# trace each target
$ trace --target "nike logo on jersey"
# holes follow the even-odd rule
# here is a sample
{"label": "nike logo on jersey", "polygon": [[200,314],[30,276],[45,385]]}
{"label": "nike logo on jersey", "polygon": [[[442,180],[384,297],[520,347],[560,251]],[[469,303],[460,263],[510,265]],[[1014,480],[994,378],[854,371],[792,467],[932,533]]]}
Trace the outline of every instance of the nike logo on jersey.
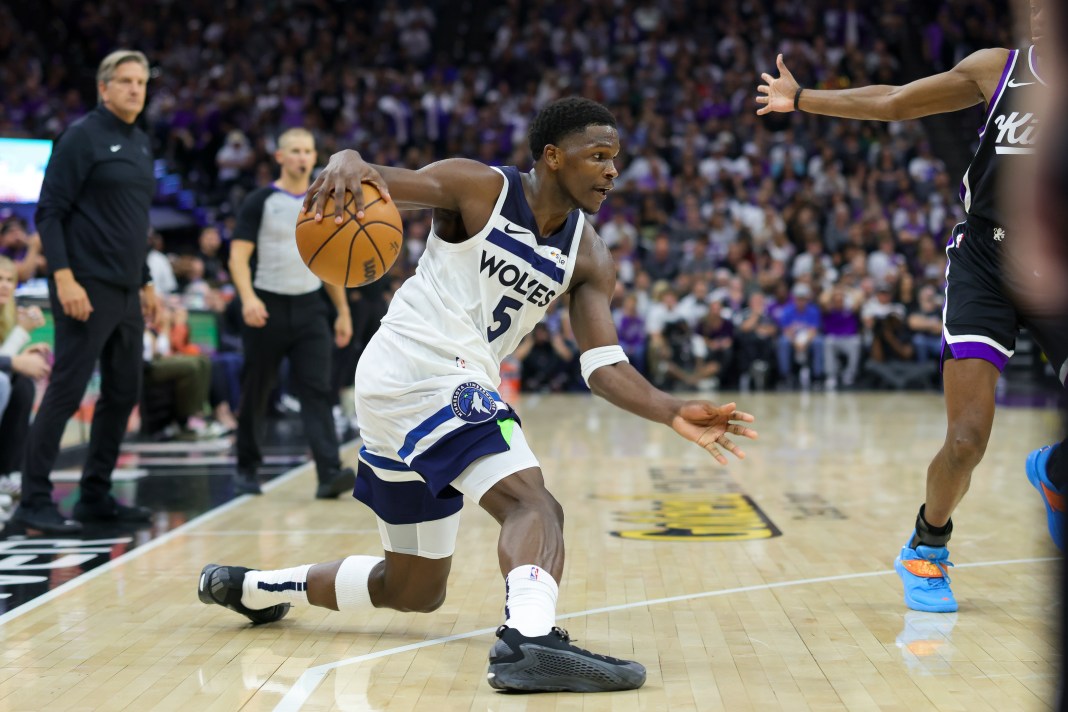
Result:
{"label": "nike logo on jersey", "polygon": [[110,147],[110,151],[114,153],[115,152],[119,151],[121,148],[121,144],[117,144],[115,145],[111,145]]}
{"label": "nike logo on jersey", "polygon": [[506,224],[504,230],[507,233],[511,235],[533,235],[533,233],[529,231],[520,229],[513,230],[511,224]]}
{"label": "nike logo on jersey", "polygon": [[525,271],[513,264],[509,264],[506,260],[483,251],[481,259],[480,273],[487,273],[491,277],[496,277],[503,286],[510,288],[524,298],[528,302],[539,307],[545,307],[555,298],[556,292],[531,275],[530,271]]}
{"label": "nike logo on jersey", "polygon": [[1013,79],[1010,79],[1007,86],[1010,88],[1015,88],[1034,84],[1034,82],[1017,82]]}

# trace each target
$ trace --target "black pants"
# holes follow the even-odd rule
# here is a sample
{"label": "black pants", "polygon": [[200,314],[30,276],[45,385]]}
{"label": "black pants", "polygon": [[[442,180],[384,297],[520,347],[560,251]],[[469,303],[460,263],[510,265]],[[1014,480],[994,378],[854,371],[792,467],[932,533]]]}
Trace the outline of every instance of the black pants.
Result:
{"label": "black pants", "polygon": [[300,402],[305,435],[313,454],[320,482],[328,480],[340,467],[339,447],[332,416],[330,382],[333,338],[325,304],[318,293],[294,296],[257,292],[270,315],[263,328],[242,327],[245,361],[237,436],[237,457],[239,471],[252,471],[262,463],[261,445],[265,432],[268,400],[276,381],[281,360],[288,356],[290,363],[290,381]]}
{"label": "black pants", "polygon": [[34,381],[20,374],[10,373],[11,389],[9,400],[0,420],[0,476],[21,470],[25,439],[28,430],[35,394]]}
{"label": "black pants", "polygon": [[139,290],[88,280],[81,282],[94,309],[88,320],[83,323],[66,316],[58,299],[54,283],[50,282],[50,299],[55,325],[55,359],[51,379],[27,438],[22,485],[24,502],[32,508],[51,503],[52,484],[49,478],[66,424],[78,408],[97,361],[100,365],[101,391],[94,412],[87,455],[81,479],[81,499],[89,501],[101,500],[109,494],[112,474],[131,412],[139,400],[142,375],[142,350],[144,326]]}

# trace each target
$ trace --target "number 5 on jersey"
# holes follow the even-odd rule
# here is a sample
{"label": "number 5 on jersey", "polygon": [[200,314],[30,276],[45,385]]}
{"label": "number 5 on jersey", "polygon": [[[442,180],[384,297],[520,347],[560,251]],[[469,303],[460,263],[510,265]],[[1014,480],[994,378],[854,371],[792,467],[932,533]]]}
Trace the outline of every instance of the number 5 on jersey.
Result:
{"label": "number 5 on jersey", "polygon": [[488,341],[492,342],[506,331],[510,326],[513,318],[507,312],[507,310],[519,310],[522,306],[522,302],[509,296],[503,296],[493,312],[494,324],[487,328]]}

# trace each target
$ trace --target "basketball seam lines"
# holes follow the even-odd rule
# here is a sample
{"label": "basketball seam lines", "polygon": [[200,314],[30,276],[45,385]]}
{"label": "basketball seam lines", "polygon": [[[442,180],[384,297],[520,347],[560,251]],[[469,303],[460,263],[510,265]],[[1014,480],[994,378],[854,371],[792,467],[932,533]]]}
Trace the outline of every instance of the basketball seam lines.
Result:
{"label": "basketball seam lines", "polygon": [[326,238],[308,260],[307,264],[310,269],[312,264],[319,254],[334,237],[341,232],[341,231],[345,226],[344,222],[343,224],[337,227],[337,229]]}

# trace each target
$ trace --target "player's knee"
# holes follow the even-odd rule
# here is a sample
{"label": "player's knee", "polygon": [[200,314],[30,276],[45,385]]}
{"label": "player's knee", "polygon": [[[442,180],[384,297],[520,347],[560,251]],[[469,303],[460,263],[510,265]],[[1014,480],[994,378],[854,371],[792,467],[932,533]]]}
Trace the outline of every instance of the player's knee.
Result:
{"label": "player's knee", "polygon": [[987,443],[987,436],[981,429],[970,423],[951,424],[947,439],[946,450],[953,464],[958,467],[965,468],[974,468],[983,458]]}
{"label": "player's knee", "polygon": [[558,523],[562,528],[564,519],[563,509],[560,504],[546,488],[539,470],[529,470],[506,478],[495,485],[479,503],[500,522],[515,516],[534,516]]}
{"label": "player's knee", "polygon": [[429,613],[437,610],[443,604],[446,597],[446,588],[443,584],[439,586],[425,586],[414,590],[410,588],[404,591],[390,602],[389,606],[394,609],[403,612]]}

